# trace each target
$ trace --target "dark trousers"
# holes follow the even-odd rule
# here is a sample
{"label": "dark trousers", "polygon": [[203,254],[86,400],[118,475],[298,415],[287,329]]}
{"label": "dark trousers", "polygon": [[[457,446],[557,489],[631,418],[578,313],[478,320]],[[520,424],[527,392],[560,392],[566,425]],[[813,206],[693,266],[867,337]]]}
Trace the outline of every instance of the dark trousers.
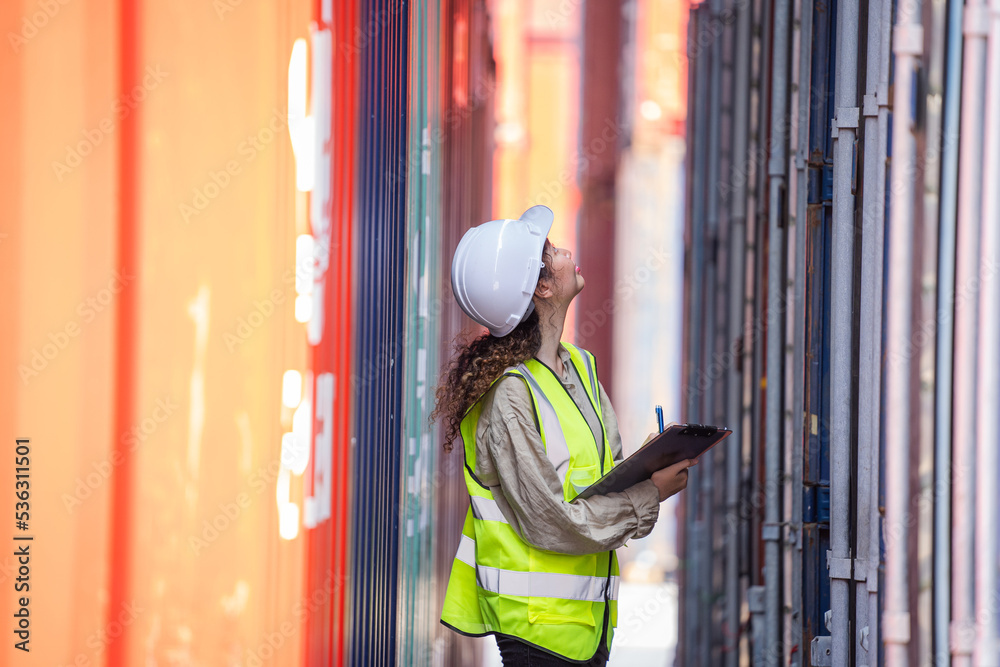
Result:
{"label": "dark trousers", "polygon": [[578,667],[582,664],[588,667],[605,667],[610,655],[606,645],[608,627],[606,614],[600,644],[592,659],[585,663],[572,662],[525,643],[515,638],[504,636],[495,636],[500,652],[504,667],[556,667],[571,666]]}

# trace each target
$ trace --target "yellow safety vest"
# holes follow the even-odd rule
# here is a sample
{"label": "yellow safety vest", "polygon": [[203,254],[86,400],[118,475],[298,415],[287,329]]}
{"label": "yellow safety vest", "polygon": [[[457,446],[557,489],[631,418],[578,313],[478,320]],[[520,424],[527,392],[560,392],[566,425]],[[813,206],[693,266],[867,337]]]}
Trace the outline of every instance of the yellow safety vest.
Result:
{"label": "yellow safety vest", "polygon": [[[476,478],[476,428],[482,408],[480,399],[470,409],[460,423],[465,455],[465,478],[471,501],[450,577],[441,618],[442,623],[463,634],[474,636],[496,634],[512,636],[573,661],[587,661],[595,654],[602,634],[605,614],[609,614],[607,644],[609,651],[617,621],[618,561],[614,551],[583,555],[567,555],[539,549],[525,542],[504,518],[489,489]],[[548,457],[562,481],[565,502],[570,500],[614,466],[603,421],[594,356],[585,350],[563,342],[582,380],[588,397],[601,422],[602,442],[597,442],[583,414],[553,371],[534,358],[506,370],[503,376],[518,376],[525,381],[533,402],[536,421]]]}

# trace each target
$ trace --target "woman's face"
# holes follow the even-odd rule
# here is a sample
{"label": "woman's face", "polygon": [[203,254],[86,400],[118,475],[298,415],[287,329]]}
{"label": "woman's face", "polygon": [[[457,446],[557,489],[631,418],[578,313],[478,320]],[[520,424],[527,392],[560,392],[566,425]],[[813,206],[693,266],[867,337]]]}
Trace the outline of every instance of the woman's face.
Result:
{"label": "woman's face", "polygon": [[543,254],[543,260],[550,276],[546,282],[551,294],[548,298],[552,299],[554,303],[567,304],[584,288],[585,281],[570,252],[566,249],[555,246],[546,238]]}

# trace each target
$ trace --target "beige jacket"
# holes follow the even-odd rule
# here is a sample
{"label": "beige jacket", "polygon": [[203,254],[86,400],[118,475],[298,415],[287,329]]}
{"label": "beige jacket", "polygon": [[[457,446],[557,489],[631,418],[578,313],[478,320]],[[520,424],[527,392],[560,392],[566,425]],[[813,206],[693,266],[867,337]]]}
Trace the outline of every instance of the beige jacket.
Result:
{"label": "beige jacket", "polygon": [[[616,549],[629,539],[643,537],[650,532],[658,517],[660,496],[654,483],[648,480],[634,486],[626,491],[569,503],[564,500],[563,491],[555,470],[547,457],[535,421],[531,398],[523,380],[516,377],[503,377],[483,397],[483,409],[477,425],[476,475],[483,484],[489,487],[504,517],[524,540],[540,549],[569,554],[586,554]],[[589,423],[598,443],[602,441],[600,424],[567,350],[560,345],[559,354],[565,368],[561,381]],[[622,445],[616,416],[604,390],[600,385],[600,398],[609,445],[616,463],[622,460]]]}

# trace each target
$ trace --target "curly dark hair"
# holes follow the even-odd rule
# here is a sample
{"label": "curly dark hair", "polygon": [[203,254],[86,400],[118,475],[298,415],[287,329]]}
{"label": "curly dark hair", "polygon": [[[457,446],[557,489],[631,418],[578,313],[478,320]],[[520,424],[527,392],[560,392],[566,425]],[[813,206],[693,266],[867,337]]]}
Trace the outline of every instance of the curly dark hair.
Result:
{"label": "curly dark hair", "polygon": [[[467,343],[460,339],[455,346],[455,356],[443,372],[436,393],[436,406],[430,417],[433,422],[441,417],[445,418],[444,450],[450,452],[453,448],[453,442],[460,434],[460,425],[467,412],[486,392],[494,381],[502,375],[505,369],[533,357],[539,349],[542,341],[539,315],[536,308],[505,337],[494,337],[487,331]],[[549,278],[551,274],[547,265],[542,266],[538,280]],[[543,258],[548,262],[550,245],[546,242]]]}

